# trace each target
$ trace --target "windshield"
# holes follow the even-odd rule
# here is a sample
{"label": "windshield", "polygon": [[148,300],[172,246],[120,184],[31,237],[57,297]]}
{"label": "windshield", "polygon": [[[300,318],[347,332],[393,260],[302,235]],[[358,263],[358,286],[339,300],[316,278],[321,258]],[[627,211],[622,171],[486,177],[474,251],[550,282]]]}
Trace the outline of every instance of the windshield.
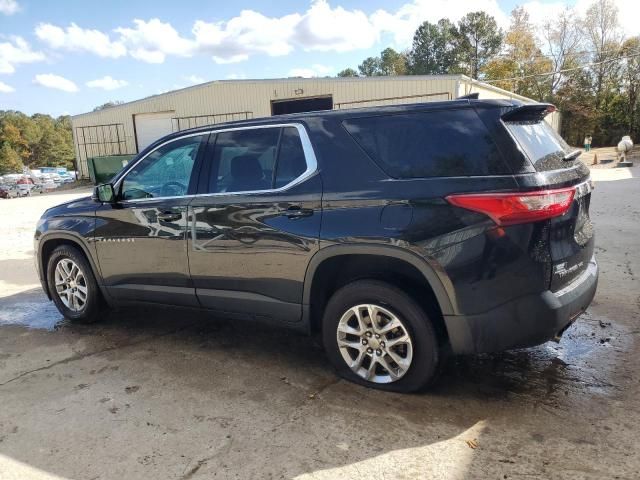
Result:
{"label": "windshield", "polygon": [[512,134],[534,166],[539,171],[545,171],[565,168],[573,166],[574,162],[570,161],[563,161],[563,157],[572,150],[571,148],[553,128],[545,120],[532,122],[531,121],[523,122],[506,122],[507,128]]}

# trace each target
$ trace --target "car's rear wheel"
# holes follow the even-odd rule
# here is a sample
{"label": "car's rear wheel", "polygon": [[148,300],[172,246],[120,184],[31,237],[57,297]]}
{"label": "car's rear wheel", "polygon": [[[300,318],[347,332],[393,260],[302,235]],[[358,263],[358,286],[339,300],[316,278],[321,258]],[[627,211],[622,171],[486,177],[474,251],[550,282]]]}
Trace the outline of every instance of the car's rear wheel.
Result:
{"label": "car's rear wheel", "polygon": [[75,247],[68,245],[63,245],[54,249],[48,260],[47,269],[47,279],[49,291],[56,306],[63,316],[75,322],[82,323],[92,323],[100,319],[101,296],[92,269],[85,256]]}
{"label": "car's rear wheel", "polygon": [[411,392],[425,388],[435,376],[439,360],[439,351],[436,333],[425,311],[408,295],[398,288],[384,282],[372,280],[364,280],[351,283],[340,289],[332,296],[326,307],[323,319],[323,341],[328,357],[340,375],[349,380],[369,387],[398,392]]}

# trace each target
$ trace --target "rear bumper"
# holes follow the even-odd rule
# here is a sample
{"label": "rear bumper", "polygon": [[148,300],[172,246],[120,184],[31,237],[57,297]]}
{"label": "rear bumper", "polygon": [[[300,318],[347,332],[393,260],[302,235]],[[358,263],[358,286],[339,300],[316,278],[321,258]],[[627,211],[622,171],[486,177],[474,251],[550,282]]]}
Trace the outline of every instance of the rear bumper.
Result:
{"label": "rear bumper", "polygon": [[592,258],[586,271],[573,282],[558,292],[545,291],[540,294],[530,295],[513,300],[482,314],[470,315],[445,315],[445,321],[453,353],[468,354],[501,351],[514,348],[522,348],[541,344],[558,336],[589,306],[596,292],[598,277],[598,267],[594,257]]}

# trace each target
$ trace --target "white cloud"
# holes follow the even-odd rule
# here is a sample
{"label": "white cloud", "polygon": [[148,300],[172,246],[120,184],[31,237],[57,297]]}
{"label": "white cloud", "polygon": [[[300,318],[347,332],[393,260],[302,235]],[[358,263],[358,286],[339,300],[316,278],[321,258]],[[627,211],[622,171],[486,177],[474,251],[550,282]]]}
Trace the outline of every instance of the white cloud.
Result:
{"label": "white cloud", "polygon": [[98,30],[92,29],[84,29],[73,23],[65,29],[48,23],[42,23],[36,26],[35,33],[38,38],[47,44],[51,48],[73,51],[82,51],[92,53],[101,57],[110,58],[116,58],[126,55],[126,50],[123,44],[117,41],[112,41],[108,35]]}
{"label": "white cloud", "polygon": [[0,81],[0,93],[10,93],[15,91],[15,89],[9,85],[5,83]]}
{"label": "white cloud", "polygon": [[20,10],[19,4],[14,0],[0,0],[0,13],[7,15],[11,15],[15,13]]}
{"label": "white cloud", "polygon": [[91,88],[99,88],[110,91],[111,90],[115,90],[127,86],[128,82],[124,80],[115,79],[108,75],[101,78],[93,80],[86,82],[86,85]]}
{"label": "white cloud", "polygon": [[186,39],[181,37],[177,31],[168,23],[163,22],[156,18],[147,21],[136,19],[134,20],[135,28],[117,28],[115,31],[121,35],[119,41],[127,47],[131,56],[135,59],[149,63],[163,63],[167,55],[187,57],[191,56],[195,47],[195,43],[191,40]]}
{"label": "white cloud", "polygon": [[300,77],[307,78],[327,76],[334,71],[335,68],[319,64],[315,64],[308,68],[295,68],[289,71],[288,76],[291,77]]}
{"label": "white cloud", "polygon": [[33,83],[49,88],[61,90],[67,92],[77,92],[78,88],[76,84],[72,81],[60,76],[53,74],[39,74],[34,77]]}
{"label": "white cloud", "polygon": [[[639,34],[638,19],[640,16],[640,3],[636,0],[613,0],[618,9],[618,19],[621,27],[626,36],[634,36]],[[560,1],[552,3],[542,3],[538,0],[534,0],[522,4],[530,16],[531,22],[535,25],[541,25],[548,21],[553,20],[564,8],[572,6],[564,2]],[[584,16],[589,7],[594,3],[594,0],[577,0],[574,6],[574,11],[577,16]]]}
{"label": "white cloud", "polygon": [[365,13],[359,10],[347,10],[339,6],[332,9],[326,0],[315,0],[310,8],[302,17],[300,22],[296,25],[292,39],[305,50],[332,51],[343,52],[358,49],[370,48],[378,40],[378,32],[375,26],[370,20]]}
{"label": "white cloud", "polygon": [[[196,19],[190,33],[179,33],[170,23],[154,18],[147,20],[135,19],[132,26],[116,28],[111,34],[83,28],[73,24],[65,29],[51,24],[39,24],[35,34],[53,48],[88,51],[104,57],[118,58],[125,55],[149,63],[163,63],[167,57],[190,57],[196,55],[208,55],[218,64],[231,64],[246,61],[254,55],[284,56],[296,50],[310,51],[341,52],[366,49],[378,45],[381,49],[389,43],[397,49],[410,48],[415,29],[425,20],[434,23],[444,17],[456,22],[469,12],[483,10],[494,17],[501,28],[508,28],[510,12],[503,11],[496,0],[409,0],[395,10],[385,9],[369,12],[330,4],[328,0],[313,0],[306,10],[272,18],[254,10],[243,9],[238,16],[215,22]],[[535,23],[554,17],[565,4],[563,0],[547,3],[542,0],[529,0],[525,5]],[[627,33],[637,33],[637,20],[640,8],[636,0],[614,0],[620,11],[620,20]],[[582,13],[593,0],[577,0],[577,11]],[[311,67],[303,72],[323,75]]]}
{"label": "white cloud", "polygon": [[300,20],[300,15],[296,14],[288,15],[278,18],[267,17],[260,13],[249,10],[243,10],[239,16],[233,18],[226,22],[209,23],[200,20],[195,22],[192,32],[194,36],[197,50],[204,53],[210,54],[216,63],[234,63],[247,60],[251,54],[261,53],[273,56],[280,56],[289,54],[293,49],[290,39],[295,26]]}
{"label": "white cloud", "polygon": [[192,84],[197,84],[204,83],[205,79],[197,75],[190,75],[188,76],[183,76],[183,79],[188,82]]}
{"label": "white cloud", "polygon": [[412,2],[404,4],[394,13],[390,13],[384,10],[379,10],[373,13],[370,18],[372,23],[379,32],[391,34],[395,46],[399,48],[406,48],[411,46],[413,36],[419,25],[425,21],[434,23],[443,18],[447,18],[455,23],[468,13],[474,11],[484,11],[495,18],[499,26],[505,28],[509,26],[509,12],[504,12],[499,6],[496,0],[476,0],[472,3],[467,0],[413,0]]}
{"label": "white cloud", "polygon": [[45,57],[43,53],[32,50],[29,44],[21,37],[13,37],[9,42],[0,42],[0,73],[7,74],[15,73],[15,66],[20,63],[31,63],[41,61],[45,59]]}
{"label": "white cloud", "polygon": [[231,80],[245,79],[247,78],[246,74],[242,73],[230,73],[232,74],[228,74],[225,78]]}

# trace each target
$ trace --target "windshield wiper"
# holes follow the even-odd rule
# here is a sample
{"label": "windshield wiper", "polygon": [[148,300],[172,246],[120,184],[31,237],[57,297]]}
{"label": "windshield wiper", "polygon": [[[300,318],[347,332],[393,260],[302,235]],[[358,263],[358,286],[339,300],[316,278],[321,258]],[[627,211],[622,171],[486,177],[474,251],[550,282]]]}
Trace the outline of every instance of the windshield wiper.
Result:
{"label": "windshield wiper", "polygon": [[580,150],[575,150],[567,154],[563,157],[563,161],[571,161],[577,159],[582,153],[582,151]]}

